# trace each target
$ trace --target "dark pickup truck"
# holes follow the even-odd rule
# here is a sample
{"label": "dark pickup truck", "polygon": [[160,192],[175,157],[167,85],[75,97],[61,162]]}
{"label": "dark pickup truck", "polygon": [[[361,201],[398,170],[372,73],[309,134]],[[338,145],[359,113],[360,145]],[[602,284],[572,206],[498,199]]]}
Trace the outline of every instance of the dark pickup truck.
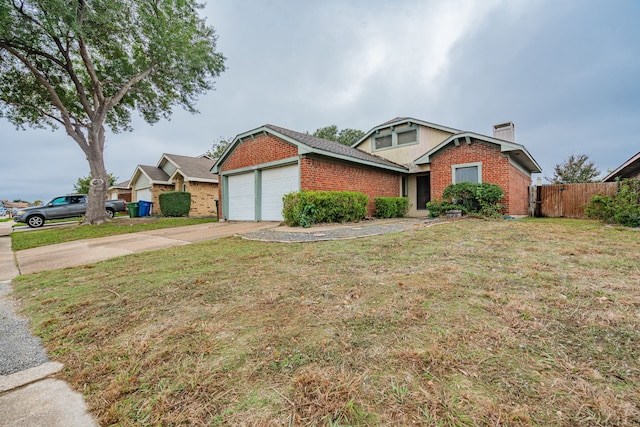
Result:
{"label": "dark pickup truck", "polygon": [[[41,206],[32,207],[19,210],[12,219],[17,222],[25,223],[30,227],[35,228],[44,226],[45,220],[62,219],[80,217],[86,214],[87,195],[83,194],[72,194],[68,195],[56,197],[49,202]],[[116,212],[127,212],[126,200],[106,200],[105,207],[108,216],[113,217]]]}

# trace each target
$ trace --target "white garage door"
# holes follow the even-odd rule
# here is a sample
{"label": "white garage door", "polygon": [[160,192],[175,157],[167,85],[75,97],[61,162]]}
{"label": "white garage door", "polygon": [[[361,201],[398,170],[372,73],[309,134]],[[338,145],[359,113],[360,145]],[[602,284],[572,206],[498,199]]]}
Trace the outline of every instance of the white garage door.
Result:
{"label": "white garage door", "polygon": [[262,170],[262,220],[267,221],[280,221],[283,219],[282,214],[283,203],[282,198],[285,194],[299,190],[299,169],[297,164],[295,165]]}
{"label": "white garage door", "polygon": [[255,193],[254,172],[229,176],[228,181],[229,204],[228,215],[228,220],[255,220]]}
{"label": "white garage door", "polygon": [[148,188],[144,189],[136,190],[136,201],[152,201],[151,190],[150,188]]}

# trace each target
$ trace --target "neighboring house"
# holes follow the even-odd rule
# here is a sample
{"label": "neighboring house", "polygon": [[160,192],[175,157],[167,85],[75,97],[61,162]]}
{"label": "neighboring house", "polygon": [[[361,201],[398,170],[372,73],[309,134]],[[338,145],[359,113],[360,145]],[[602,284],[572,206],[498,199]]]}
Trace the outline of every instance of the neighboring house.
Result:
{"label": "neighboring house", "polygon": [[175,191],[183,191],[191,193],[191,207],[189,215],[195,217],[217,216],[218,182],[218,176],[210,173],[215,161],[207,156],[191,157],[164,153],[156,166],[138,165],[129,181],[129,187],[132,191],[131,201],[148,201],[153,202],[151,215],[160,215],[159,195],[166,192]]}
{"label": "neighboring house", "polygon": [[613,171],[603,178],[603,182],[612,182],[618,179],[640,179],[640,152],[639,152]]}
{"label": "neighboring house", "polygon": [[282,220],[282,195],[292,191],[305,190],[340,190],[361,191],[369,196],[368,215],[374,215],[373,199],[377,196],[407,196],[412,204],[409,216],[427,216],[426,202],[440,197],[448,184],[465,181],[494,183],[500,185],[505,193],[505,212],[514,215],[526,215],[528,211],[528,192],[532,173],[542,172],[537,163],[523,146],[514,142],[514,125],[510,123],[494,126],[494,137],[458,130],[411,118],[397,118],[373,128],[351,147],[270,125],[266,125],[237,136],[211,171],[222,176],[221,197],[223,201],[222,218],[233,220]]}
{"label": "neighboring house", "polygon": [[132,191],[129,185],[129,181],[125,181],[123,182],[114,184],[114,185],[109,187],[107,191],[107,200],[115,200],[122,199],[127,202],[131,202],[131,195]]}

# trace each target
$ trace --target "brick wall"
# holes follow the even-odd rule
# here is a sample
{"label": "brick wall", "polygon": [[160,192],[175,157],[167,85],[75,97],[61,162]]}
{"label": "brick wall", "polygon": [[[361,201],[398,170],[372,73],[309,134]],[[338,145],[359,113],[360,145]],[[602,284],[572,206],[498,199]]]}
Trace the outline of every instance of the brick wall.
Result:
{"label": "brick wall", "polygon": [[189,214],[190,217],[206,217],[217,216],[215,201],[218,197],[218,184],[199,182],[187,182],[186,191],[191,194],[191,208]]}
{"label": "brick wall", "polygon": [[231,155],[225,161],[221,168],[222,171],[227,171],[247,167],[258,165],[296,156],[298,155],[297,147],[291,144],[287,143],[276,137],[271,135],[260,135],[252,139],[248,139],[238,144]]}
{"label": "brick wall", "polygon": [[521,171],[514,166],[510,164],[509,196],[509,200],[508,213],[511,215],[528,215],[529,211],[529,188],[531,184],[531,177]]}
{"label": "brick wall", "polygon": [[373,216],[375,212],[374,198],[378,196],[400,196],[400,175],[395,173],[372,169],[349,164],[304,157],[301,161],[301,190],[353,191],[361,192],[369,196],[368,215]]}
{"label": "brick wall", "polygon": [[431,168],[431,197],[441,199],[444,189],[452,183],[452,165],[480,162],[482,163],[482,182],[500,185],[505,195],[501,203],[506,206],[506,213],[514,215],[527,214],[529,177],[510,164],[508,156],[500,152],[500,148],[496,145],[474,140],[470,145],[463,142],[457,147],[452,145],[445,148],[432,157]]}

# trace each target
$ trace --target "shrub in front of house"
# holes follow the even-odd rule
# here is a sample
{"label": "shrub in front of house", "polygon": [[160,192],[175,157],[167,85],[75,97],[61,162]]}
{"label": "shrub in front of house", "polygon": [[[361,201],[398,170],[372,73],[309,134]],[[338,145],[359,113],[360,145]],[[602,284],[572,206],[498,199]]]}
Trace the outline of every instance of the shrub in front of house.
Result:
{"label": "shrub in front of house", "polygon": [[463,214],[473,214],[488,217],[500,217],[503,206],[499,202],[504,197],[504,193],[500,186],[495,184],[462,182],[457,184],[451,184],[444,189],[442,201],[435,201],[427,203],[427,207],[433,217],[445,214],[449,210],[461,210]]}
{"label": "shrub in front of house", "polygon": [[168,217],[183,217],[188,216],[191,204],[191,194],[188,192],[167,192],[159,195],[160,210],[163,216]]}
{"label": "shrub in front of house", "polygon": [[640,180],[624,180],[618,182],[618,188],[616,194],[612,196],[597,195],[593,196],[585,209],[586,215],[590,218],[597,219],[604,222],[609,223],[632,227],[640,227]]}
{"label": "shrub in front of house", "polygon": [[283,198],[283,214],[284,222],[290,226],[296,226],[309,227],[314,224],[323,223],[334,223],[357,222],[363,219],[367,212],[368,196],[360,192],[320,191],[302,191],[286,194]]}
{"label": "shrub in front of house", "polygon": [[375,209],[375,216],[378,218],[401,218],[405,216],[409,209],[409,199],[406,197],[377,197],[374,199]]}

